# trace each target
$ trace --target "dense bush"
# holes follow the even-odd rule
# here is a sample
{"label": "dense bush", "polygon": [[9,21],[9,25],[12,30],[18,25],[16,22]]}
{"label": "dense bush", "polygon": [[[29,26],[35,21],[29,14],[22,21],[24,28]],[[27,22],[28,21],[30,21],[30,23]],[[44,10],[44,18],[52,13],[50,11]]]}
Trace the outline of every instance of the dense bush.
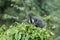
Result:
{"label": "dense bush", "polygon": [[50,36],[49,31],[45,28],[42,29],[38,27],[38,28],[31,24],[27,24],[29,25],[23,23],[22,24],[18,24],[15,26],[11,25],[11,28],[6,31],[5,32],[0,34],[0,40],[50,40]]}

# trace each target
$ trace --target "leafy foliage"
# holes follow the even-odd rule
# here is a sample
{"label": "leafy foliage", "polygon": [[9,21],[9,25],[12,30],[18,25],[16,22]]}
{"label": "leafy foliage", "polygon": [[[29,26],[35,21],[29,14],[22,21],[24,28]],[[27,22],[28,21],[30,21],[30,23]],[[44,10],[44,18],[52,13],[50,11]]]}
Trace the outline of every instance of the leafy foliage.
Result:
{"label": "leafy foliage", "polygon": [[[49,37],[47,37],[48,34],[44,34],[45,32],[44,32],[45,31],[45,28],[42,29],[42,30],[40,28],[36,28],[33,26],[33,27],[31,27],[31,25],[28,26],[28,28],[29,30],[26,29],[26,27],[27,25],[26,24],[19,24],[19,23],[22,23],[23,21],[26,20],[26,17],[27,15],[26,14],[29,14],[29,12],[30,12],[35,15],[43,19],[46,25],[47,29],[46,31],[50,30],[50,31],[54,32],[57,35],[51,37],[51,40],[59,40],[60,37],[60,31],[59,31],[60,30],[60,0],[0,0],[0,33],[1,35],[0,35],[0,40],[19,40],[20,38],[21,40],[28,40],[28,39],[30,40],[31,39],[32,40],[33,39],[33,40],[39,40],[39,39],[42,39],[43,40],[45,38],[45,40],[49,40]],[[30,28],[31,28],[31,32],[32,33],[31,36],[29,35],[28,31],[30,31]],[[33,31],[39,31],[39,32],[36,32],[36,35],[34,34],[35,32],[33,33]],[[41,36],[39,36],[40,35],[40,31],[42,31]],[[20,29],[23,29],[24,28],[25,30],[22,30],[20,31]],[[36,30],[32,30],[32,28],[36,29]],[[18,32],[14,31],[17,30]],[[22,28],[20,28],[21,26]],[[18,38],[17,36],[19,36]],[[45,38],[46,36],[47,38]],[[11,32],[9,33],[9,32]],[[25,36],[27,36],[25,37]],[[36,36],[38,36],[36,37]],[[37,37],[39,37],[37,38]],[[43,37],[41,38],[41,37]],[[43,31],[42,30],[43,30]],[[7,34],[8,33],[8,34]],[[38,35],[39,34],[39,35]],[[31,37],[32,36],[32,37]],[[22,39],[23,38],[23,39]],[[26,38],[26,39],[25,39]],[[30,39],[29,39],[30,38]],[[35,39],[36,38],[36,39]]]}
{"label": "leafy foliage", "polygon": [[[0,40],[49,40],[50,36],[49,32],[46,28],[40,29],[42,28],[36,28],[34,25],[30,24],[27,25],[23,23],[21,24],[19,24],[13,27],[12,27],[6,31],[2,34],[0,36]],[[11,26],[12,26],[12,25],[11,24]]]}

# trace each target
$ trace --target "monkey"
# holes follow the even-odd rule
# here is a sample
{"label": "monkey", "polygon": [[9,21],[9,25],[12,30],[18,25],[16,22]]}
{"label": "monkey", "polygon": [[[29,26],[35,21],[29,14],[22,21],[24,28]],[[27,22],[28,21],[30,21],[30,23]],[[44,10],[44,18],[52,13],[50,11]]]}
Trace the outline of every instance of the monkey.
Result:
{"label": "monkey", "polygon": [[45,25],[45,24],[42,19],[36,16],[33,16],[29,14],[26,22],[29,24],[32,24],[36,26],[37,27],[43,28]]}

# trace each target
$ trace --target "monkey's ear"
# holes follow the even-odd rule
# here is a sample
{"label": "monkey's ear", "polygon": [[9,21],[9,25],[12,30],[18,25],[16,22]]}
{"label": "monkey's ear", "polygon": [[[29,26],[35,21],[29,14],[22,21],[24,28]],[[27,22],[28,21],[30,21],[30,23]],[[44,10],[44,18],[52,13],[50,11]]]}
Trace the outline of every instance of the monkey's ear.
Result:
{"label": "monkey's ear", "polygon": [[31,20],[28,20],[28,23],[31,23]]}

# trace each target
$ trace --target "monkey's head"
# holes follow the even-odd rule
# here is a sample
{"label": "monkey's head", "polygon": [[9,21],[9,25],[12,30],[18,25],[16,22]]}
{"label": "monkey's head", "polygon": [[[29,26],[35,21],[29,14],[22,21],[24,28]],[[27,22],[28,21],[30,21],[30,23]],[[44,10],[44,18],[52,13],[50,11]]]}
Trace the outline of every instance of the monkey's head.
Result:
{"label": "monkey's head", "polygon": [[43,28],[45,25],[42,19],[38,17],[33,14],[29,14],[28,17],[27,21],[29,24],[33,24],[34,25],[37,27]]}

